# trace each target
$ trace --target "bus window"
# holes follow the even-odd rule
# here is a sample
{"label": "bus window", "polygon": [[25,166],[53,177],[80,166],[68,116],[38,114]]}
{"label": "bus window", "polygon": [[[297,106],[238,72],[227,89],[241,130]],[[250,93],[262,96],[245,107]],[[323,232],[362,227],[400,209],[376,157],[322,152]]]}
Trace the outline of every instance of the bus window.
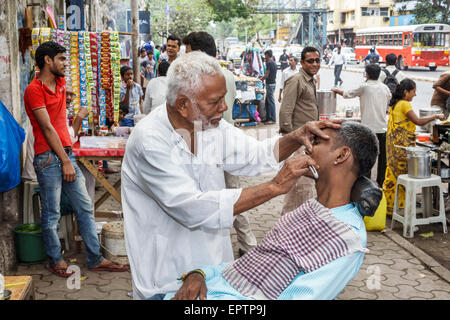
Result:
{"label": "bus window", "polygon": [[394,34],[393,45],[396,46],[398,45],[398,39],[397,34]]}
{"label": "bus window", "polygon": [[418,47],[431,47],[434,45],[433,42],[433,37],[435,33],[414,33],[414,45]]}
{"label": "bus window", "polygon": [[449,45],[449,40],[448,42],[449,34],[444,33],[440,32],[441,33],[435,33],[435,35],[434,46],[441,47],[448,47]]}
{"label": "bus window", "polygon": [[385,34],[383,36],[383,43],[384,45],[388,45],[388,36],[389,35]]}
{"label": "bus window", "polygon": [[392,46],[393,44],[393,34],[389,34],[389,43],[388,44]]}
{"label": "bus window", "polygon": [[403,47],[407,47],[408,45],[408,36],[409,35],[405,34],[403,40]]}

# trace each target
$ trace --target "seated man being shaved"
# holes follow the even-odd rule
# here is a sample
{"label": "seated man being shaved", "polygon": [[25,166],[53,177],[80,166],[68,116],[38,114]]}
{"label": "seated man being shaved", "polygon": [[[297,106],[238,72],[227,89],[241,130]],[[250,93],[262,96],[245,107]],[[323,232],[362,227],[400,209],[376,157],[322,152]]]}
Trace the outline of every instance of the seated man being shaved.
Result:
{"label": "seated man being shaved", "polygon": [[366,248],[367,235],[363,219],[355,205],[350,199],[352,187],[357,179],[370,171],[376,160],[378,153],[378,141],[375,134],[366,126],[353,122],[344,122],[339,130],[325,129],[325,133],[331,137],[327,140],[315,137],[312,152],[303,156],[310,157],[316,161],[319,167],[317,171],[319,176],[316,182],[317,198],[311,199],[296,209],[282,217],[275,226],[255,248],[234,262],[213,266],[199,266],[200,269],[192,270],[180,278],[180,290],[167,294],[164,299],[237,299],[242,300],[261,299],[334,299],[357,273],[362,264]]}

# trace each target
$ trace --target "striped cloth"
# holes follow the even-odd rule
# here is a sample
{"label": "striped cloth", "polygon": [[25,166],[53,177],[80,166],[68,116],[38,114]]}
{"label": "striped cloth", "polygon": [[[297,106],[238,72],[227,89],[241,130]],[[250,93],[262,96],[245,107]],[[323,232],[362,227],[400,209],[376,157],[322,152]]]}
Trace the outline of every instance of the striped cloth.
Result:
{"label": "striped cloth", "polygon": [[237,290],[243,295],[257,299],[276,299],[291,282],[300,271],[308,273],[318,269],[336,259],[353,253],[357,251],[368,252],[368,250],[362,247],[361,241],[357,233],[350,226],[335,218],[329,209],[320,204],[316,199],[311,199],[298,208],[282,217],[259,245],[243,256],[226,267],[223,272],[224,278]]}

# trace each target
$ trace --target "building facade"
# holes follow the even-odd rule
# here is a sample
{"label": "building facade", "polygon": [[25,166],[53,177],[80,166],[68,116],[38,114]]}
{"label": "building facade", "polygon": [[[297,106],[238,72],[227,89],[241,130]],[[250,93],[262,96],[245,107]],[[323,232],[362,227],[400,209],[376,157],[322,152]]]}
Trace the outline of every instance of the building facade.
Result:
{"label": "building facade", "polygon": [[394,15],[394,0],[328,0],[327,29],[327,40],[329,44],[341,44],[347,46],[354,47],[355,43],[355,34],[356,30],[371,27],[381,27],[390,25],[390,17]]}

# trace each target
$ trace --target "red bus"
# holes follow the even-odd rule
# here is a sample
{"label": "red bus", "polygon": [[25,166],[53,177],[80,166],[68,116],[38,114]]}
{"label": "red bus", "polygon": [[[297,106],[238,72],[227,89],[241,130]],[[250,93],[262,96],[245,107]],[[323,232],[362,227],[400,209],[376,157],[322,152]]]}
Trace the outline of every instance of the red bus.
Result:
{"label": "red bus", "polygon": [[439,66],[449,66],[450,38],[450,25],[444,24],[422,24],[416,25],[385,27],[361,29],[356,31],[356,44],[355,49],[356,59],[360,61],[368,55],[370,48],[375,45],[377,51],[380,56],[380,62],[384,62],[387,54],[392,53],[396,54],[398,58],[396,67],[402,70],[407,70],[409,66],[414,67],[414,66],[427,67],[433,72]]}

